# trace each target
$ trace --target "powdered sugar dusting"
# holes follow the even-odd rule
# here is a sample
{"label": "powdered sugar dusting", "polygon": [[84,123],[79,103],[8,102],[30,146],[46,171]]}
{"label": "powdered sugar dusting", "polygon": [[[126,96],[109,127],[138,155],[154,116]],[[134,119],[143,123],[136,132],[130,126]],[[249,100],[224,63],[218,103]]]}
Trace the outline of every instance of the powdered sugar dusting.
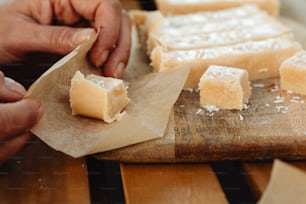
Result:
{"label": "powdered sugar dusting", "polygon": [[266,86],[263,84],[259,83],[256,83],[252,84],[252,87],[257,88],[263,88]]}
{"label": "powdered sugar dusting", "polygon": [[240,114],[239,117],[240,121],[243,121],[244,120],[244,116]]}
{"label": "powdered sugar dusting", "polygon": [[279,85],[275,85],[273,88],[272,87],[270,91],[273,92],[278,92],[280,89]]}
{"label": "powdered sugar dusting", "polygon": [[196,90],[193,88],[188,88],[184,89],[184,90],[190,93],[192,93]]}
{"label": "powdered sugar dusting", "polygon": [[284,103],[284,97],[278,96],[277,96],[275,100],[273,102],[277,104],[282,103]]}
{"label": "powdered sugar dusting", "polygon": [[250,106],[247,104],[243,104],[243,109],[245,110],[249,109]]}
{"label": "powdered sugar dusting", "polygon": [[204,115],[204,113],[205,113],[203,109],[201,109],[201,108],[197,110],[195,114],[198,115]]}
{"label": "powdered sugar dusting", "polygon": [[220,108],[215,106],[216,105],[208,105],[204,106],[204,107],[207,111],[211,113],[213,112],[217,112],[221,109]]}

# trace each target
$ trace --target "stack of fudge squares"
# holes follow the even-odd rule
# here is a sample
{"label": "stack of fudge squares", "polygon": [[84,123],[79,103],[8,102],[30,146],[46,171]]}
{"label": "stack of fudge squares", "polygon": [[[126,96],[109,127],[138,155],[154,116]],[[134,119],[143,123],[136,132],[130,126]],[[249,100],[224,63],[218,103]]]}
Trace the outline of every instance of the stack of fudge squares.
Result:
{"label": "stack of fudge squares", "polygon": [[[200,103],[202,107],[214,105],[222,109],[243,109],[244,104],[248,103],[252,90],[250,86],[250,81],[277,77],[281,77],[281,88],[293,91],[299,94],[306,94],[306,55],[301,46],[295,39],[290,29],[277,19],[279,7],[278,0],[241,0],[237,1],[223,0],[210,1],[206,0],[194,0],[188,3],[193,7],[187,6],[186,0],[165,0],[156,2],[161,10],[153,11],[135,11],[130,14],[137,28],[139,41],[145,49],[151,61],[153,71],[160,72],[183,67],[190,67],[190,72],[184,88],[192,88],[199,87],[200,93]],[[217,5],[228,5],[220,10],[214,8],[209,11],[199,11],[193,8],[199,8],[206,4],[207,9],[213,1]],[[161,9],[171,5],[175,8],[176,4],[182,6],[175,9],[169,9],[170,13],[166,13],[167,9]],[[191,12],[181,12],[184,3],[186,11],[189,8]],[[231,6],[230,2],[237,2]]]}

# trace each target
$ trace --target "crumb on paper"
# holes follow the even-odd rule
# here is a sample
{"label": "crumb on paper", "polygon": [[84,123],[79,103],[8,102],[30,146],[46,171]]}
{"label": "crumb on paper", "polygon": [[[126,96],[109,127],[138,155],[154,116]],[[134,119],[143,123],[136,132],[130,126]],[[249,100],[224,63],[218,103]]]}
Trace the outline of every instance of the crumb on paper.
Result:
{"label": "crumb on paper", "polygon": [[125,111],[118,113],[115,117],[115,121],[119,121],[123,118],[126,113],[126,111]]}

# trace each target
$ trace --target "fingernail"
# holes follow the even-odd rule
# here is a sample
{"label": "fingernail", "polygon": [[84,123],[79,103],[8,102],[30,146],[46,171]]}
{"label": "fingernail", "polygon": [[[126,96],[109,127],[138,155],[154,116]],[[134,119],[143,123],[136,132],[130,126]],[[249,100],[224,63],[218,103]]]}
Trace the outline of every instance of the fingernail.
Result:
{"label": "fingernail", "polygon": [[102,65],[106,60],[108,57],[110,52],[107,50],[103,52],[97,60],[96,65],[98,67],[102,66]]}
{"label": "fingernail", "polygon": [[117,78],[122,78],[125,66],[125,64],[121,62],[121,63],[118,64],[114,73],[114,77]]}
{"label": "fingernail", "polygon": [[26,94],[26,90],[25,89],[22,85],[10,78],[6,77],[4,79],[6,87],[12,91],[20,95],[24,96]]}
{"label": "fingernail", "polygon": [[85,28],[87,29],[83,29],[76,32],[75,33],[72,38],[72,43],[76,45],[78,45],[87,40],[91,39],[95,34],[95,30],[90,28]]}

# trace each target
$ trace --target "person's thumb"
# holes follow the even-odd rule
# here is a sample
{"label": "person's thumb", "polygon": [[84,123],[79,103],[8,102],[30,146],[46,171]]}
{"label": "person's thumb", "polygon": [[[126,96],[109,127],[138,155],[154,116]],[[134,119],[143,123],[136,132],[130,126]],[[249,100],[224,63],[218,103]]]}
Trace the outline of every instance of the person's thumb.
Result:
{"label": "person's thumb", "polygon": [[73,28],[65,26],[55,26],[35,25],[33,30],[34,34],[33,36],[28,36],[30,37],[26,39],[32,39],[25,42],[27,51],[39,51],[53,53],[62,54],[66,54],[71,51],[83,42],[93,37],[96,33],[94,29],[90,28]]}

